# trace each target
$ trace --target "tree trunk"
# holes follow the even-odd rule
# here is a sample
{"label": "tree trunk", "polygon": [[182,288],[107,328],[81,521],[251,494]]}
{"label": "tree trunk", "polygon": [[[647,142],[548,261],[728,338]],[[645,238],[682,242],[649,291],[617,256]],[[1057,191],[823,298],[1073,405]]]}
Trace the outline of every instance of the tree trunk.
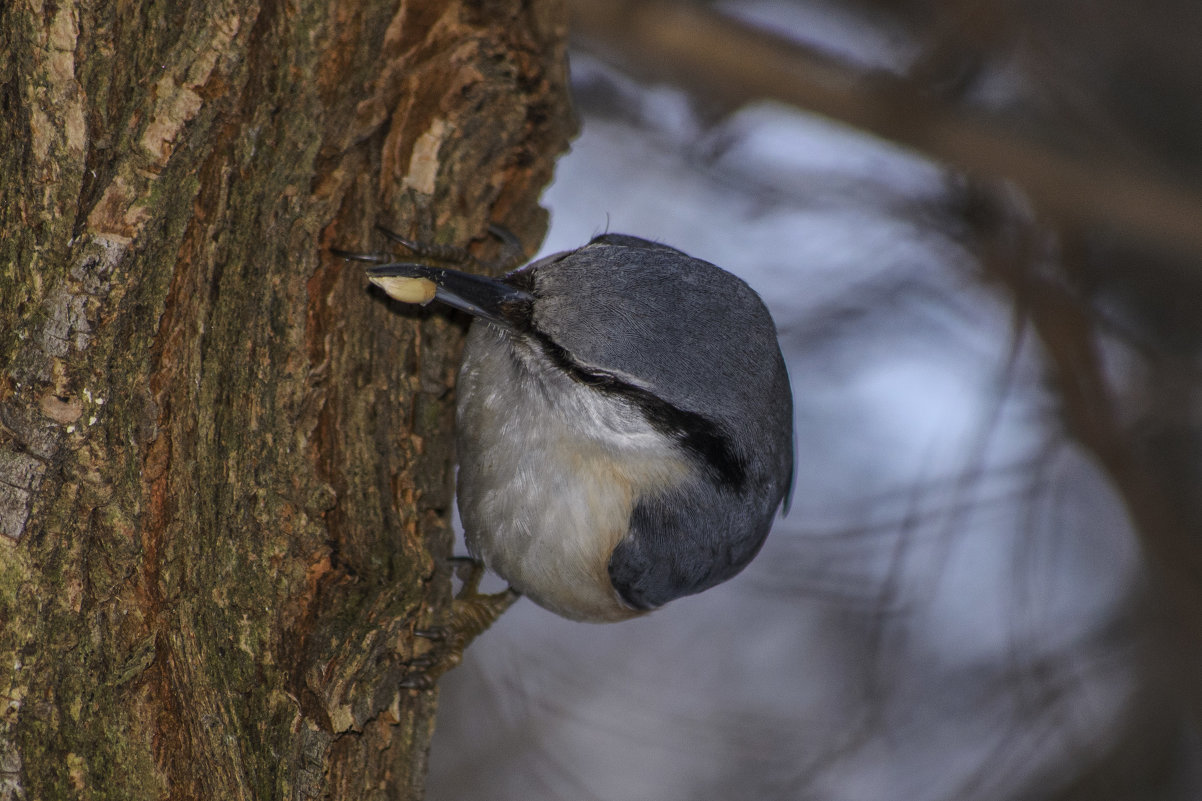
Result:
{"label": "tree trunk", "polygon": [[452,386],[464,325],[444,315],[408,309],[367,291],[362,271],[328,255],[328,247],[381,250],[375,222],[427,241],[494,250],[486,224],[497,221],[533,247],[546,223],[535,201],[572,129],[566,94],[563,11],[559,0],[460,0],[174,3],[13,0],[0,11],[0,492],[0,799],[108,798],[420,798],[437,693],[400,686],[420,672],[429,643],[412,632],[445,623],[449,612]]}

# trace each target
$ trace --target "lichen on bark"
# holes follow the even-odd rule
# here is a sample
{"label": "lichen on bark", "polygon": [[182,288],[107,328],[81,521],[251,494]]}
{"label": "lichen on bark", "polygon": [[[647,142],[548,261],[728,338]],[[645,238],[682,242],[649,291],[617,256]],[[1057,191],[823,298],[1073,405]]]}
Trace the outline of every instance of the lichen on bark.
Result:
{"label": "lichen on bark", "polygon": [[437,625],[448,613],[452,384],[464,323],[428,312],[405,311],[367,292],[361,274],[327,255],[328,246],[372,247],[371,226],[380,221],[420,239],[488,249],[487,223],[502,223],[533,247],[546,221],[535,201],[572,129],[566,96],[563,9],[553,1],[125,4],[74,2],[43,6],[33,0],[0,8],[0,107],[0,515],[0,798],[304,798],[419,797],[437,694],[400,688],[416,650],[412,630]]}

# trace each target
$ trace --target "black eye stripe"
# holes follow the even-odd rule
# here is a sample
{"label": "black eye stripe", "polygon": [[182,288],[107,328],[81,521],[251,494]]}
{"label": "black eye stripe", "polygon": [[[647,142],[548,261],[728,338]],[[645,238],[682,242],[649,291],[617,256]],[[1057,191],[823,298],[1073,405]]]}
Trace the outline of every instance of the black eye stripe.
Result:
{"label": "black eye stripe", "polygon": [[703,466],[712,472],[719,483],[736,491],[744,489],[747,477],[745,460],[736,453],[730,439],[717,424],[702,415],[679,408],[663,400],[646,390],[628,383],[609,373],[586,368],[576,362],[566,351],[549,337],[531,327],[526,329],[525,334],[537,343],[552,362],[574,380],[598,390],[627,400],[641,410],[648,421],[654,428],[671,437],[683,448],[699,458]]}

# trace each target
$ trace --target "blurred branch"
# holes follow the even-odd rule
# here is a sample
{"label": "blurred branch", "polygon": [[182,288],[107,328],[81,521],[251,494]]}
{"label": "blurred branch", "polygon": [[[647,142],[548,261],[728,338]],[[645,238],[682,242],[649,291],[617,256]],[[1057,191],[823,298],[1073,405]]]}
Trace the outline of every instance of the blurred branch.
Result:
{"label": "blurred branch", "polygon": [[[1150,460],[1157,456],[1140,448],[1122,421],[1099,349],[1096,315],[1057,270],[1048,270],[1037,230],[1000,208],[986,191],[971,197],[968,218],[974,221],[980,262],[987,273],[1013,294],[1016,310],[1029,322],[1043,345],[1058,392],[1062,423],[1068,434],[1097,460],[1122,498],[1150,569],[1152,591],[1165,603],[1167,631],[1161,633],[1173,658],[1189,714],[1196,723],[1202,720],[1202,694],[1195,680],[1202,662],[1202,550],[1195,529],[1173,500]],[[1070,236],[1064,257],[1071,264],[1079,255],[1071,246],[1075,240]]]}
{"label": "blurred branch", "polygon": [[1202,256],[1202,196],[1115,157],[1084,160],[1003,128],[1003,123],[942,105],[913,82],[885,74],[859,72],[781,36],[751,27],[699,5],[669,0],[567,0],[572,14],[572,31],[577,44],[600,55],[620,59],[622,66],[650,79],[667,80],[735,105],[765,98],[789,103],[872,133],[982,177],[1008,179],[1022,188],[1043,213],[1068,224],[1114,230],[1156,245]]}

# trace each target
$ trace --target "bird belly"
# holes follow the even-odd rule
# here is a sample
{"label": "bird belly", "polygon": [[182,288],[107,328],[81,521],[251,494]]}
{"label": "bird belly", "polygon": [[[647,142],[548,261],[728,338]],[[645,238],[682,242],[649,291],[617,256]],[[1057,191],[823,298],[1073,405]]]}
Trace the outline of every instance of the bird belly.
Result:
{"label": "bird belly", "polygon": [[687,477],[691,469],[666,437],[653,429],[636,410],[553,369],[490,326],[482,338],[474,325],[467,344],[459,385],[457,448],[459,461],[458,500],[469,549],[493,570],[537,603],[567,618],[600,622],[622,620],[641,613],[621,600],[609,579],[608,562],[615,547],[629,531],[631,511],[639,498],[672,487]]}

